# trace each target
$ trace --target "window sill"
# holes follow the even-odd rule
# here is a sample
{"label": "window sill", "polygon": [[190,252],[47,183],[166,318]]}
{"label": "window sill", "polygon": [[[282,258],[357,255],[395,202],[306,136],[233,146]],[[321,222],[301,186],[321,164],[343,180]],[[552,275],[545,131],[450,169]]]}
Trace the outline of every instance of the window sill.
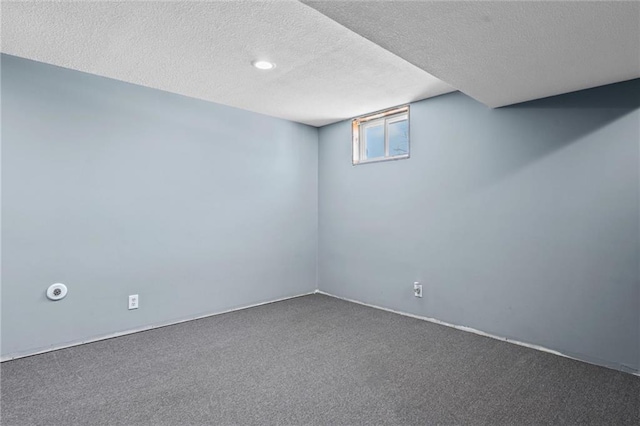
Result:
{"label": "window sill", "polygon": [[410,158],[409,154],[405,155],[404,155],[389,157],[384,157],[373,159],[361,161],[351,164],[354,166],[365,164],[377,163],[384,162],[406,159]]}

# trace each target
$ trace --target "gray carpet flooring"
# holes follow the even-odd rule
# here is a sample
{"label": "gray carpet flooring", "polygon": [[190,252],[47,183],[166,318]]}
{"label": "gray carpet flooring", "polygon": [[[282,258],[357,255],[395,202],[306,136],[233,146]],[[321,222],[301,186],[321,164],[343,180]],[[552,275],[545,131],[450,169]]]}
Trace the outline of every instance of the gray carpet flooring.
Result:
{"label": "gray carpet flooring", "polygon": [[324,296],[312,295],[3,363],[1,367],[1,412],[3,425],[139,425],[326,424],[335,425],[492,424],[514,425],[535,424],[640,424],[640,378],[627,374]]}

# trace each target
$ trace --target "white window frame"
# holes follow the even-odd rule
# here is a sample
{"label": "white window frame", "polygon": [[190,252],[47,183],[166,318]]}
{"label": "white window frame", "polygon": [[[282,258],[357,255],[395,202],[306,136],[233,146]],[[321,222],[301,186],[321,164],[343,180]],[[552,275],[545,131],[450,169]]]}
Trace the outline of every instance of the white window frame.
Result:
{"label": "white window frame", "polygon": [[[409,110],[409,105],[397,107],[356,118],[352,122],[352,161],[353,165],[372,163],[410,158],[410,131],[408,137],[408,150],[406,154],[390,155],[389,148],[388,130],[389,124],[396,122],[406,120],[408,132],[410,127]],[[366,158],[366,128],[375,127],[382,124],[384,127],[384,156],[372,158]]]}

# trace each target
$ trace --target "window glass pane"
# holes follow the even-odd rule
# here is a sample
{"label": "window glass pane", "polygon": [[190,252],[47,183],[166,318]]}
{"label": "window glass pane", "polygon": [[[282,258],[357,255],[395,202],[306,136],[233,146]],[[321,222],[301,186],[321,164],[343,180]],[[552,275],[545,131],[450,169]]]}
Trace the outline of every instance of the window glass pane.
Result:
{"label": "window glass pane", "polygon": [[408,141],[408,120],[396,121],[388,124],[389,152],[389,156],[407,155],[409,150]]}
{"label": "window glass pane", "polygon": [[384,157],[385,153],[384,140],[384,127],[381,123],[379,126],[365,127],[365,156],[367,159],[380,157]]}

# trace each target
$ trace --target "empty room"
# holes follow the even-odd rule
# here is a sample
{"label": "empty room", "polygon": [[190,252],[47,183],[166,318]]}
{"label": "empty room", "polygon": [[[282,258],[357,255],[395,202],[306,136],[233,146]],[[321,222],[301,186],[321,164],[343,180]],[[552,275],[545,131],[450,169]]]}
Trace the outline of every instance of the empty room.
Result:
{"label": "empty room", "polygon": [[150,1],[4,1],[0,1],[1,208],[0,425],[640,425],[640,1],[332,1],[310,0]]}

